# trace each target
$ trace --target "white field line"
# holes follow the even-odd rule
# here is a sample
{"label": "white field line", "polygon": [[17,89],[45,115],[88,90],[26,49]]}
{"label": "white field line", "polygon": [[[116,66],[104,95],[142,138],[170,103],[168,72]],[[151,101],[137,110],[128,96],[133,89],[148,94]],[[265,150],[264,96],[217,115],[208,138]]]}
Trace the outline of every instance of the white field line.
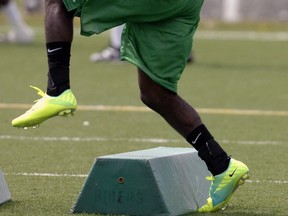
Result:
{"label": "white field line", "polygon": [[196,32],[195,37],[196,39],[217,40],[238,40],[267,41],[288,41],[288,33],[286,32],[266,32],[246,31],[214,31],[204,30],[200,30]]}
{"label": "white field line", "polygon": [[119,142],[123,141],[128,142],[141,142],[160,143],[178,143],[185,142],[182,140],[171,139],[153,138],[115,138],[95,137],[45,137],[38,137],[24,136],[4,135],[0,135],[0,140],[18,140],[22,141],[26,140],[33,141],[50,141],[55,142],[53,141],[72,142]]}
{"label": "white field line", "polygon": [[74,177],[85,178],[89,175],[85,174],[66,174],[50,173],[32,173],[23,172],[19,173],[7,173],[4,175],[11,175],[20,176],[24,176],[41,177]]}
{"label": "white field line", "polygon": [[[259,110],[257,109],[253,110],[245,109],[235,109],[215,108],[197,108],[197,111],[201,114],[227,115],[240,115],[261,116],[288,116],[288,111],[263,110]],[[114,105],[116,106],[102,105],[79,105],[77,109],[80,111],[114,111],[135,112],[148,112],[152,111],[152,110],[144,106],[120,106]],[[27,109],[31,108],[32,104],[26,104],[6,103],[0,103],[0,109]]]}
{"label": "white field line", "polygon": [[[249,31],[240,31],[210,30],[199,30],[201,29],[197,30],[195,35],[195,39],[212,40],[237,40],[268,41],[288,41],[288,32],[271,32]],[[37,28],[33,28],[36,33],[42,35],[44,30],[42,27],[40,28],[35,27]],[[77,37],[84,37],[79,34],[81,28],[75,27],[75,32],[74,36]],[[97,37],[109,37],[108,33],[104,31],[104,33],[97,35]]]}
{"label": "white field line", "polygon": [[[71,177],[82,178],[86,178],[89,176],[86,174],[68,174],[50,173],[33,173],[21,172],[19,173],[6,173],[5,175],[23,176],[38,177]],[[278,184],[288,184],[288,181],[286,180],[248,180],[245,182],[250,183],[255,183],[259,184],[261,183]]]}
{"label": "white field line", "polygon": [[[199,39],[216,40],[247,40],[278,41],[288,41],[288,33],[286,32],[271,32],[249,31],[238,31],[216,30],[202,30],[198,29],[195,34],[195,38]],[[33,30],[38,34],[43,34],[44,28],[42,27],[34,27]],[[74,31],[74,37],[84,37],[79,34],[80,30],[80,28],[75,26]],[[102,34],[97,35],[97,37],[109,37],[109,34],[106,32],[100,33]]]}
{"label": "white field line", "polygon": [[[150,143],[156,143],[160,144],[171,143],[185,143],[187,142],[183,139],[175,139],[153,138],[119,138],[97,137],[70,137],[66,136],[58,137],[25,136],[5,135],[0,135],[0,140],[13,140],[26,141],[24,140],[33,141],[45,141],[56,142],[54,141],[63,142],[122,142],[129,142]],[[287,143],[288,142],[282,141],[274,141],[264,140],[260,141],[246,140],[222,140],[221,143],[230,143],[242,145],[283,145]]]}
{"label": "white field line", "polygon": [[[261,41],[288,41],[288,33],[286,32],[271,32],[249,31],[237,31],[213,30],[202,30],[198,29],[196,32],[195,37],[196,39],[211,40],[251,40],[256,41],[254,40]],[[80,32],[80,29],[76,27],[74,36],[79,37],[83,37],[77,32]],[[108,33],[103,33],[99,35],[98,36],[104,37],[108,37]],[[39,29],[39,32],[43,33],[43,29]]]}
{"label": "white field line", "polygon": [[[288,32],[270,32],[250,31],[228,31],[220,30],[216,31],[212,30],[199,30],[201,29],[197,30],[195,35],[195,39],[208,40],[237,40],[268,41],[288,41]],[[83,37],[77,32],[80,32],[80,29],[75,28],[77,29],[75,35],[75,36],[79,37]],[[106,34],[100,34],[100,36],[109,36]]]}

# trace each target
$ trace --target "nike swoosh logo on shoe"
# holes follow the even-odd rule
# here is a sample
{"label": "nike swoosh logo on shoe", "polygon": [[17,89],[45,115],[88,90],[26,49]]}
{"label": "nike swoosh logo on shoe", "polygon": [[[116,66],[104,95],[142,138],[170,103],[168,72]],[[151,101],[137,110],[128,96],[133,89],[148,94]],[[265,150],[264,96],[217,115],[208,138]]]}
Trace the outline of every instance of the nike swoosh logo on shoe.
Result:
{"label": "nike swoosh logo on shoe", "polygon": [[228,175],[231,177],[233,177],[234,173],[236,172],[237,168],[235,168],[235,170],[230,174]]}

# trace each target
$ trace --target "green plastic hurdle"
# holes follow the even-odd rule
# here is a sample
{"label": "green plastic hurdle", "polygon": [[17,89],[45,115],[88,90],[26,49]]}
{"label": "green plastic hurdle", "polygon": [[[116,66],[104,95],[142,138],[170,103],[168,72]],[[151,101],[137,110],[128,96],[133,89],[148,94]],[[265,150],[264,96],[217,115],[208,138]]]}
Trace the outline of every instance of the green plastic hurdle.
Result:
{"label": "green plastic hurdle", "polygon": [[181,148],[159,147],[150,149],[123,153],[105,156],[97,158],[83,186],[79,196],[72,210],[72,213],[90,213],[120,215],[147,215],[152,216],[177,215],[181,215],[196,211],[200,207],[205,204],[208,196],[210,184],[205,177],[210,174],[202,160],[198,156],[196,151],[192,148]]}

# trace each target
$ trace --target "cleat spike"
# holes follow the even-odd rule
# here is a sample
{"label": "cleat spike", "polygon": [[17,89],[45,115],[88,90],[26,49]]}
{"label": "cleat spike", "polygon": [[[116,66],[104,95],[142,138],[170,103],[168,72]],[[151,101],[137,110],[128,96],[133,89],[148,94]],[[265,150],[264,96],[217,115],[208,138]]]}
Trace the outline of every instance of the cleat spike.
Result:
{"label": "cleat spike", "polygon": [[220,211],[224,211],[228,206],[228,204],[226,205],[220,209],[222,210]]}
{"label": "cleat spike", "polygon": [[66,117],[70,115],[68,114],[71,114],[72,110],[65,110],[60,112],[57,114],[60,116]]}

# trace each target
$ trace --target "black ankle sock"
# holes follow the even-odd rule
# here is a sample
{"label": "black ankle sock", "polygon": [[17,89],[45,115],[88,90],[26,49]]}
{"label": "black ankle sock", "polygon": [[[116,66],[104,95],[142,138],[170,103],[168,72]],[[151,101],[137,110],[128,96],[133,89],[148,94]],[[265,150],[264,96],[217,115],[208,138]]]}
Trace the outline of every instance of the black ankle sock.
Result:
{"label": "black ankle sock", "polygon": [[206,125],[200,125],[192,131],[186,139],[198,152],[199,157],[205,162],[208,168],[208,169],[214,176],[219,174],[223,172],[227,169],[229,164],[230,158],[227,154],[221,147],[214,139],[213,137],[205,126]]}
{"label": "black ankle sock", "polygon": [[51,96],[57,96],[59,95],[66,90],[70,88],[69,70],[70,62],[71,43],[67,42],[52,42],[46,44],[48,60],[48,65],[49,69],[48,74],[48,79],[47,94]]}

